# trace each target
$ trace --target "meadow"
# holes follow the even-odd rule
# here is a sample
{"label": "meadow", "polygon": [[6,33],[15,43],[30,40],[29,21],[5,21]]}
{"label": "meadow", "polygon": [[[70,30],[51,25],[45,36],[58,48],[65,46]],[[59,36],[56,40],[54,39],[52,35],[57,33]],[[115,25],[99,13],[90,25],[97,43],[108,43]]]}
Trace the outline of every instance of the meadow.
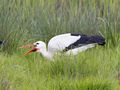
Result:
{"label": "meadow", "polygon": [[[119,6],[120,2],[119,0],[0,0],[0,40],[5,40],[4,45],[0,47],[0,90],[120,90],[119,81],[117,76],[120,71],[120,57],[119,53],[120,47],[120,10]],[[47,43],[52,36],[63,33],[68,33],[68,32],[84,34],[91,35],[101,35],[105,37],[106,41],[105,47],[97,46],[84,52],[80,53],[76,56],[70,56],[68,57],[63,55],[61,56],[55,56],[54,61],[49,61],[44,58],[38,53],[34,53],[27,56],[23,57],[22,56],[27,50],[18,49],[18,47],[26,44],[36,42],[34,41],[42,40]]]}

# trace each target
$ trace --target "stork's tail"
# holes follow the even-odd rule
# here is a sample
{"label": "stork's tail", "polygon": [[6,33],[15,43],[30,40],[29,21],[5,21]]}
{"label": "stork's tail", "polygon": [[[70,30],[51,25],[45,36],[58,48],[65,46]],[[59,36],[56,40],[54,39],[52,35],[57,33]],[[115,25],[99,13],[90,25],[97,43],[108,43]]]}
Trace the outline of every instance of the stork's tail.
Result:
{"label": "stork's tail", "polygon": [[95,35],[97,36],[90,36],[90,41],[94,41],[93,42],[98,44],[99,45],[104,46],[106,42],[105,43],[105,38],[101,36]]}

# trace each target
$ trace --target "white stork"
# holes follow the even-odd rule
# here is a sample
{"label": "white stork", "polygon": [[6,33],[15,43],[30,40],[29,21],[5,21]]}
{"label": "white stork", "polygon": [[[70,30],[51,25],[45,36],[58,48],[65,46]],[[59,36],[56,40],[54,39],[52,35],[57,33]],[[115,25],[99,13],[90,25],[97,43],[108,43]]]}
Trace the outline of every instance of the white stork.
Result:
{"label": "white stork", "polygon": [[33,44],[33,45],[26,45],[19,48],[24,48],[33,46],[34,45],[34,48],[25,54],[23,55],[26,55],[32,52],[38,52],[42,54],[42,55],[48,59],[52,59],[55,53],[59,52],[63,52],[67,54],[67,55],[71,54],[75,55],[80,52],[87,50],[89,48],[95,47],[95,45],[102,45],[102,47],[105,43],[105,39],[101,36],[96,35],[92,36],[82,35],[78,34],[66,33],[67,34],[63,34],[55,36],[49,40],[51,41],[48,42],[48,46],[46,46],[46,44],[42,41],[38,41],[34,43]]}

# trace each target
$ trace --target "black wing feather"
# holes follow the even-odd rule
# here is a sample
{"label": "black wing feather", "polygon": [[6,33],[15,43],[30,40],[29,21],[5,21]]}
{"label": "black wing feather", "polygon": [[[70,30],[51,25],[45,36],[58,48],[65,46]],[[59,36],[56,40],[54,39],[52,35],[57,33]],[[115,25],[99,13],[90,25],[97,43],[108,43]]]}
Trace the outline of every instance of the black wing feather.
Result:
{"label": "black wing feather", "polygon": [[[80,39],[79,39],[75,42],[71,44],[62,51],[67,51],[71,49],[72,49],[83,46],[88,44],[97,43],[99,45],[105,45],[105,39],[101,36],[96,35],[94,36],[81,35]],[[81,34],[79,34],[70,34],[73,36],[77,36]]]}

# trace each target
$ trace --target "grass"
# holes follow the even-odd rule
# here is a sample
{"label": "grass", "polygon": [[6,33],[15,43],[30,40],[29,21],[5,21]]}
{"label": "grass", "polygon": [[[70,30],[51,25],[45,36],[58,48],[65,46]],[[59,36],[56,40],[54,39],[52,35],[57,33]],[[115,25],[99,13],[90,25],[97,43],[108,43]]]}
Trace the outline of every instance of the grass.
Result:
{"label": "grass", "polygon": [[[1,47],[0,51],[0,90],[119,90],[120,88],[117,77],[118,72],[120,72],[119,58],[120,58],[119,54],[120,46],[120,37],[119,33],[120,25],[120,21],[119,23],[120,17],[119,0],[20,0],[0,0],[0,40],[5,40],[5,44]],[[25,57],[20,56],[27,50],[18,50],[19,46],[34,42],[38,40],[42,40],[46,42],[55,35],[63,33],[67,33],[68,32],[78,33],[84,34],[91,35],[95,34],[104,36],[106,40],[106,47],[101,47],[97,46],[97,47],[89,50],[78,55],[74,57],[73,56],[69,57],[63,56],[56,56],[53,62],[47,60],[38,54],[35,53]]]}
{"label": "grass", "polygon": [[120,47],[112,49],[105,47],[96,47],[96,48],[88,50],[88,51],[81,53],[77,56],[73,57],[74,56],[68,57],[62,56],[60,59],[59,56],[55,56],[55,61],[49,61],[43,58],[35,52],[32,56],[30,55],[26,57],[20,57],[22,51],[18,53],[11,56],[7,56],[1,53],[0,56],[1,60],[0,61],[0,86],[1,90],[42,90],[47,90],[45,89],[52,90],[119,90],[120,88],[118,82],[117,74],[120,68],[119,61],[120,56],[119,55],[119,51]]}

